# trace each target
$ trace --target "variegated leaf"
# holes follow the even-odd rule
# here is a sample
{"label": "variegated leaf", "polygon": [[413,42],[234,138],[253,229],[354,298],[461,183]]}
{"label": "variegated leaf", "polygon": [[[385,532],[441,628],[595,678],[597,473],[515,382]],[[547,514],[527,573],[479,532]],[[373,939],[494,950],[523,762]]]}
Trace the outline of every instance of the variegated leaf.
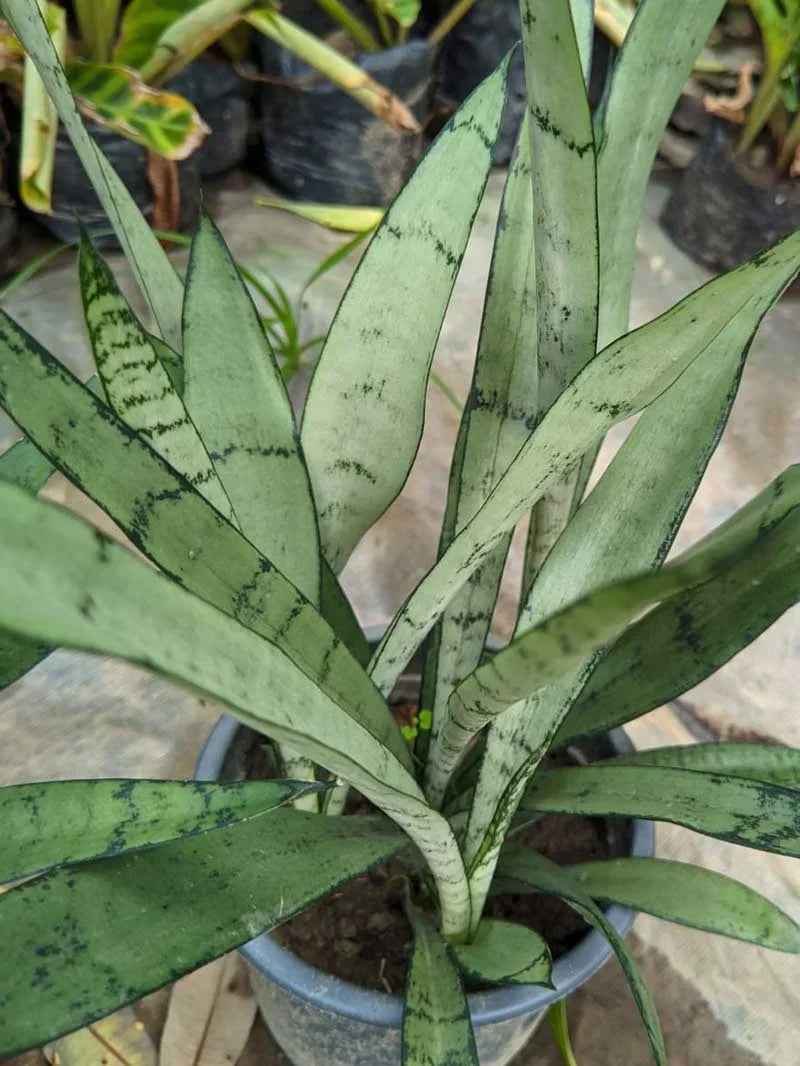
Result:
{"label": "variegated leaf", "polygon": [[66,64],[66,75],[81,110],[86,117],[167,159],[185,160],[202,142],[209,130],[193,105],[183,97],[175,93],[151,88],[145,84],[134,69],[76,59]]}
{"label": "variegated leaf", "polygon": [[[416,170],[414,178],[396,198],[372,240],[339,307],[315,371],[303,417],[302,440],[318,510],[322,550],[336,572],[341,569],[361,535],[383,513],[404,484],[421,438],[428,374],[440,328],[491,165],[491,155],[505,98],[506,62],[460,107]],[[448,179],[455,172],[460,178],[455,186]]]}
{"label": "variegated leaf", "polygon": [[167,463],[182,475],[226,518],[235,521],[230,501],[219,479],[206,449],[148,336],[122,295],[111,271],[86,237],[81,242],[79,260],[80,278],[85,320],[99,377],[110,406],[132,429],[141,434]]}

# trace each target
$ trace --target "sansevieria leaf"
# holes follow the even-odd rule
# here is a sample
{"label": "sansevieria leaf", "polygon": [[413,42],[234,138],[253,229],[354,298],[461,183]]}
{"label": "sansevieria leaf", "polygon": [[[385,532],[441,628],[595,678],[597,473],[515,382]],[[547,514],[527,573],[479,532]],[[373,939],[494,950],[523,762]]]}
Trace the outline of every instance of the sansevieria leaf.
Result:
{"label": "sansevieria leaf", "polygon": [[0,948],[4,962],[0,975],[0,997],[4,1005],[0,1039],[0,1055],[12,1055],[87,1024],[100,1017],[288,920],[318,897],[397,851],[406,838],[384,819],[353,817],[331,819],[292,810],[278,810],[266,817],[150,849],[50,873],[0,895]]}
{"label": "sansevieria leaf", "polygon": [[538,773],[529,784],[520,809],[531,811],[565,812],[600,816],[613,815],[650,818],[681,825],[723,840],[780,854],[800,856],[800,818],[797,792],[792,789],[719,773],[707,773],[663,766],[621,765],[610,763]]}
{"label": "sansevieria leaf", "polygon": [[[414,179],[396,198],[370,243],[342,301],[317,364],[303,416],[302,441],[316,499],[323,553],[336,571],[341,569],[361,535],[387,508],[403,486],[417,450],[422,430],[428,373],[444,315],[491,166],[491,157],[505,96],[507,62],[475,91],[449,122],[417,168]],[[449,179],[457,172],[458,183]]]}
{"label": "sansevieria leaf", "polygon": [[796,537],[800,522],[800,467],[792,467],[734,516],[680,558],[658,570],[597,590],[528,630],[467,677],[451,695],[450,710],[439,747],[440,766],[451,771],[475,733],[490,720],[581,662],[620,633],[641,611],[660,599],[666,599],[710,579],[773,530],[776,535],[785,521]]}
{"label": "sansevieria leaf", "polygon": [[560,868],[545,857],[529,848],[508,844],[501,855],[497,870],[500,876],[518,882],[527,889],[560,897],[588,922],[598,928],[605,937],[616,954],[639,1011],[657,1066],[667,1066],[666,1052],[657,1013],[649,990],[630,951],[603,912],[593,901],[579,878],[570,870]]}
{"label": "sansevieria leaf", "polygon": [[0,815],[3,825],[3,849],[0,855],[0,883],[9,882],[40,871],[157,845],[172,839],[199,834],[258,816],[302,794],[317,791],[320,786],[304,782],[260,781],[217,784],[200,782],[99,779],[34,783],[0,788]]}
{"label": "sansevieria leaf", "polygon": [[81,110],[86,117],[167,159],[180,160],[187,158],[202,142],[209,130],[192,104],[176,93],[151,88],[144,83],[135,71],[115,65],[95,63],[77,59],[65,64],[66,75]]}
{"label": "sansevieria leaf", "polygon": [[580,879],[587,893],[595,899],[607,903],[619,903],[673,922],[791,953],[800,953],[800,926],[787,915],[757,892],[733,879],[704,868],[685,863],[653,858],[622,858],[571,866],[568,871]]}
{"label": "sansevieria leaf", "polygon": [[414,932],[414,943],[405,991],[402,1031],[402,1065],[407,1066],[478,1066],[479,1062],[465,992],[451,950],[429,917],[413,909],[411,915]]}
{"label": "sansevieria leaf", "polygon": [[[537,575],[535,587],[521,605],[516,631],[518,636],[604,582],[612,583],[656,566],[664,560],[726,422],[753,336],[772,298],[765,290],[760,301],[753,301],[747,313],[734,316],[676,382],[645,409],[603,476],[569,523]],[[495,849],[502,842],[504,820],[510,817],[514,804],[504,797],[508,766],[529,775],[548,746],[554,725],[569,711],[585,684],[588,690],[605,667],[605,657],[587,668],[582,666],[508,712],[491,728],[467,838],[468,854],[481,848],[490,825]],[[675,625],[674,661],[656,651],[663,629],[654,623],[647,648],[654,651],[647,677],[658,677],[662,669],[674,669],[680,692],[686,689],[686,655],[692,662],[697,641],[685,642],[683,626]],[[614,696],[607,702],[593,703],[593,713],[602,705],[605,713],[615,715],[622,701]],[[491,880],[492,851],[487,848],[483,878],[484,890]],[[754,599],[749,588],[735,590],[756,608],[766,596]],[[709,583],[709,590],[720,581],[728,588],[728,574],[739,568],[735,561],[724,576]],[[771,556],[763,544],[752,547],[752,556]],[[631,628],[648,625],[664,608],[656,608],[647,619]],[[737,636],[746,643],[745,626],[738,626]],[[516,799],[522,794],[518,778],[514,785]],[[697,661],[708,662],[708,656],[701,650]],[[695,594],[705,596],[705,587]]]}
{"label": "sansevieria leaf", "polygon": [[408,749],[395,720],[361,668],[308,601],[183,478],[162,460],[147,444],[8,317],[0,312],[0,402],[46,456],[109,513],[134,544],[177,581],[256,631],[272,639],[333,699],[346,704],[406,767],[411,765]]}
{"label": "sansevieria leaf", "polygon": [[748,778],[760,782],[800,788],[800,750],[786,746],[758,743],[714,741],[714,742],[649,749],[615,757],[612,761],[616,764],[647,766],[661,766]]}
{"label": "sansevieria leaf", "polygon": [[635,17],[617,59],[603,117],[598,150],[598,212],[600,231],[600,275],[599,344],[604,347],[626,330],[635,254],[636,236],[652,165],[668,119],[724,4],[724,0],[695,0],[676,18],[674,0],[648,0],[637,5]]}
{"label": "sansevieria leaf", "polygon": [[656,608],[624,633],[598,664],[558,732],[554,742],[559,745],[578,735],[600,732],[622,724],[668,701],[709,676],[759,635],[800,598],[800,573],[796,549],[800,528],[797,523],[787,520],[715,579]]}
{"label": "sansevieria leaf", "polygon": [[[449,480],[448,498],[438,552],[443,554],[456,534],[483,504],[498,480],[536,425],[538,414],[537,391],[535,262],[533,252],[533,204],[530,185],[530,145],[525,118],[501,203],[473,378],[468,402],[463,412]],[[447,701],[454,686],[479,663],[490,624],[508,548],[507,538],[447,606],[426,655],[422,705],[433,712],[431,741],[434,753],[447,710]],[[432,753],[426,764],[426,793],[435,799],[439,785],[437,759]],[[424,755],[424,745],[418,742],[417,753]]]}
{"label": "sansevieria leaf", "polygon": [[257,309],[214,223],[203,213],[192,246],[187,276],[183,321],[183,346],[186,406],[214,460],[215,467],[231,501],[244,535],[261,551],[313,602],[318,603],[320,579],[319,544],[313,498],[295,427],[291,406]]}
{"label": "sansevieria leaf", "polygon": [[470,943],[453,945],[453,951],[461,969],[475,981],[517,984],[536,984],[551,987],[552,962],[549,949],[544,939],[528,927],[512,922],[483,917]]}
{"label": "sansevieria leaf", "polygon": [[130,427],[146,438],[156,452],[181,474],[222,514],[231,519],[233,515],[230,502],[220,482],[207,451],[148,336],[122,295],[111,271],[85,235],[80,246],[79,267],[84,313],[95,362],[105,395],[111,407]]}
{"label": "sansevieria leaf", "polygon": [[[564,2],[548,3],[524,0],[521,6],[531,149],[537,304],[538,407],[540,416],[546,412],[576,374],[595,356],[597,349],[599,270],[596,163],[592,120],[570,4]],[[545,494],[532,511],[526,553],[527,585],[564,527],[573,507],[579,468],[575,467]],[[559,64],[548,61],[555,47],[559,49]],[[585,4],[579,0],[581,11],[585,14]]]}
{"label": "sansevieria leaf", "polygon": [[166,341],[176,347],[180,346],[180,312],[182,297],[182,286],[178,276],[128,191],[86,130],[38,6],[26,0],[4,0],[3,7],[6,16],[34,62],[123,249]]}
{"label": "sansevieria leaf", "polygon": [[0,608],[0,625],[28,638],[114,655],[143,665],[203,692],[228,705],[241,720],[352,784],[403,827],[425,855],[441,896],[444,933],[464,936],[469,926],[470,904],[466,875],[456,839],[449,824],[426,805],[416,782],[403,763],[354,714],[346,710],[278,648],[200,598],[190,594],[117,545],[111,544],[89,526],[11,486],[1,485],[0,516],[5,535],[0,546],[0,567],[9,571]]}
{"label": "sansevieria leaf", "polygon": [[615,342],[594,358],[559,397],[494,489],[489,498],[415,590],[392,623],[373,662],[373,678],[384,691],[390,690],[404,665],[454,595],[534,502],[612,425],[651,403],[712,344],[721,330],[739,315],[749,322],[756,321],[800,269],[800,233],[795,233],[731,272],[706,284],[659,318]]}
{"label": "sansevieria leaf", "polygon": [[[18,486],[33,494],[38,493],[53,473],[53,467],[31,442],[23,439],[14,444],[0,456],[0,481],[5,481]],[[17,680],[44,659],[52,649],[42,642],[27,640],[0,629],[0,691]]]}

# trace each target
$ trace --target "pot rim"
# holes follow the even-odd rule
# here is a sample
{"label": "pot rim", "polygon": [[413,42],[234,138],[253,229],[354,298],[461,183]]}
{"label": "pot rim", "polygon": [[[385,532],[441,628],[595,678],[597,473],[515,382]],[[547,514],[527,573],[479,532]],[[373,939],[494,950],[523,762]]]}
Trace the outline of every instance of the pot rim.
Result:
{"label": "pot rim", "polygon": [[[402,999],[398,996],[362,988],[318,970],[302,961],[284,948],[266,932],[245,944],[239,950],[247,962],[259,972],[299,998],[319,1008],[358,1021],[386,1028],[399,1028],[402,1023]],[[609,960],[613,951],[598,930],[592,930],[576,946],[554,963],[552,989],[535,986],[505,986],[467,995],[472,1024],[478,1026],[505,1021],[530,1012],[539,1011],[565,997],[583,984]],[[196,767],[195,778],[202,781],[218,780],[228,750],[243,723],[225,714],[216,723],[203,748]],[[634,857],[652,857],[655,849],[654,825],[651,820],[633,819],[630,853]],[[630,908],[614,904],[604,911],[621,938],[631,929],[635,914]],[[615,729],[608,734],[613,747],[621,754],[634,750],[623,729]]]}

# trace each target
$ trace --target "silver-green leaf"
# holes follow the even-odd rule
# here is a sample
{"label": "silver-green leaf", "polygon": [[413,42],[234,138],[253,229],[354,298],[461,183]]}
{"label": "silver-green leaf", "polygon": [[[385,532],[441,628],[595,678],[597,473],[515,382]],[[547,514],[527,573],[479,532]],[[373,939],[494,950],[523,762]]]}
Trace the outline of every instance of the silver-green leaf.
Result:
{"label": "silver-green leaf", "polygon": [[402,1030],[402,1066],[480,1066],[466,998],[457,967],[447,943],[426,915],[413,911],[414,942],[405,991]]}
{"label": "silver-green leaf", "polygon": [[256,307],[220,234],[210,217],[203,213],[192,244],[187,277],[183,319],[183,348],[186,407],[212,456],[217,471],[231,501],[243,534],[313,602],[318,603],[320,578],[319,545],[314,503],[285,387]]}
{"label": "silver-green leaf", "polygon": [[558,896],[563,899],[587,921],[598,928],[606,938],[616,954],[637,1006],[648,1038],[656,1066],[667,1066],[666,1051],[656,1010],[649,990],[632,955],[612,924],[608,920],[603,912],[593,901],[580,880],[569,870],[561,868],[529,848],[509,844],[502,852],[497,872],[503,877],[519,882],[525,887],[534,891]]}
{"label": "silver-green leaf", "polygon": [[155,781],[140,779],[97,779],[33,783],[0,788],[0,816],[3,826],[3,850],[0,856],[0,884],[12,881],[58,866],[70,865],[162,844],[168,841],[221,828],[262,815],[300,795],[316,792],[321,787],[308,782],[260,781],[217,784],[191,781]]}
{"label": "silver-green leaf", "polygon": [[342,299],[317,365],[303,415],[302,440],[317,505],[323,553],[336,571],[340,571],[359,538],[392,502],[404,484],[416,453],[422,431],[428,373],[448,302],[490,170],[492,153],[505,99],[507,60],[465,102],[443,130],[385,216]]}
{"label": "silver-green leaf", "polygon": [[594,899],[607,903],[618,903],[673,922],[785,952],[800,953],[800,926],[761,894],[733,879],[710,870],[685,863],[653,858],[622,858],[571,866],[568,871],[580,879],[587,893]]}

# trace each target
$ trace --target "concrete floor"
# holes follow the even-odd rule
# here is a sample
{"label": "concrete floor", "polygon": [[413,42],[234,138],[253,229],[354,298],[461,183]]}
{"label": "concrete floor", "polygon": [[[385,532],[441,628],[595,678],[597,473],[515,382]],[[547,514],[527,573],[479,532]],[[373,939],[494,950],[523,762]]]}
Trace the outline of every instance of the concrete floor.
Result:
{"label": "concrete floor", "polygon": [[[129,666],[60,651],[0,696],[0,783],[75,776],[188,776],[204,735],[217,715],[217,708]],[[730,1066],[783,1066],[796,1060],[797,960],[670,927],[644,916],[637,921],[634,945],[653,983],[674,1066],[698,1066],[724,1061]],[[800,455],[798,304],[786,298],[772,311],[756,339],[728,427],[687,518],[679,543],[684,545],[718,523]],[[459,413],[436,387],[430,389],[425,433],[416,466],[403,493],[358,547],[343,580],[364,625],[383,625],[433,560]],[[800,646],[800,611],[796,607],[733,662],[686,697],[683,719],[663,708],[635,724],[631,731],[640,747],[692,740],[707,728],[722,734],[733,728],[750,728],[786,743],[800,746],[800,723],[793,691]],[[235,255],[252,269],[267,266],[295,294],[314,265],[342,239],[282,213],[252,206],[261,185],[249,176],[233,175],[208,200]],[[438,347],[436,370],[460,399],[467,391],[502,175],[493,175]],[[577,997],[572,1008],[579,1061],[588,1066],[645,1066],[647,1052],[620,976],[610,967]],[[86,375],[90,367],[71,256],[13,293],[4,308],[71,367]],[[651,186],[640,236],[632,314],[633,325],[653,317],[710,276],[669,244],[655,221],[667,189],[656,180]],[[675,827],[659,827],[659,854],[710,865],[759,888],[800,920],[800,863],[711,842]],[[303,322],[307,337],[324,330],[350,273],[346,262],[311,290]],[[513,553],[495,621],[498,634],[509,633],[520,562],[518,547]],[[61,479],[55,479],[48,493],[103,524],[108,521]],[[519,1062],[539,1066],[555,1062],[543,1029]],[[604,460],[625,434],[619,426],[605,447]],[[299,402],[307,378],[302,372],[291,386]],[[0,447],[13,437],[11,425],[0,422]],[[115,259],[126,289],[137,303],[129,275]],[[262,1061],[281,1062],[262,1046]]]}

